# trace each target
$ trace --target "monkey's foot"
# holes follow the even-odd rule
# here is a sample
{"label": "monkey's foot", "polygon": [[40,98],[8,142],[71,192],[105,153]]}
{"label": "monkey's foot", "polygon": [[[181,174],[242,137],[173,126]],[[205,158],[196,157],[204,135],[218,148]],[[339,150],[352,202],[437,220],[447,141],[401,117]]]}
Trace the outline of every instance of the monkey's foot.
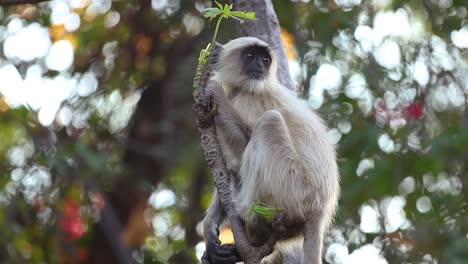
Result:
{"label": "monkey's foot", "polygon": [[272,220],[272,225],[273,231],[278,238],[281,239],[287,239],[295,236],[301,233],[304,228],[304,223],[301,221],[294,220],[290,218],[289,218],[287,214],[283,212],[280,212],[276,213]]}
{"label": "monkey's foot", "polygon": [[207,243],[207,247],[205,252],[202,258],[203,264],[234,264],[237,262],[241,261],[239,255],[238,255],[234,244],[224,244],[222,245],[218,243]]}

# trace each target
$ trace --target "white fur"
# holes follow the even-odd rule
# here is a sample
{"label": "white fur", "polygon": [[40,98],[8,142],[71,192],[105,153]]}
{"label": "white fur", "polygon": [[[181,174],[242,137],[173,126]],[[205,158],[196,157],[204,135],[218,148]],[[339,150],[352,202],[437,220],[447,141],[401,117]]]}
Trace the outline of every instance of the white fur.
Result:
{"label": "white fur", "polygon": [[[240,57],[242,50],[250,45],[269,46],[264,42],[255,38],[238,38],[227,43],[219,57],[218,71],[214,77],[222,86],[234,109],[245,123],[254,130],[242,156],[236,158],[228,142],[220,135],[221,145],[229,168],[239,168],[240,182],[240,191],[236,202],[239,214],[246,221],[253,204],[262,202],[283,210],[292,218],[305,219],[307,223],[304,231],[305,239],[299,238],[294,241],[280,241],[275,247],[283,252],[299,243],[304,243],[304,263],[321,264],[322,239],[334,216],[339,194],[339,176],[334,147],[327,139],[327,129],[323,121],[306,103],[280,84],[276,76],[277,61],[273,53],[270,72],[264,80],[253,80],[241,72]],[[265,259],[262,263],[273,261],[274,256]]]}

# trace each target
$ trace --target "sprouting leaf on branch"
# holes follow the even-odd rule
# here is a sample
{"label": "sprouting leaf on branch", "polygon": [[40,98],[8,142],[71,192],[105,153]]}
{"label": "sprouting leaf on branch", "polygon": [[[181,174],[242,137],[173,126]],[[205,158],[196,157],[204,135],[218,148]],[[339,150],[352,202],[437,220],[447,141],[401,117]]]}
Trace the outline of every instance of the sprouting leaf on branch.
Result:
{"label": "sprouting leaf on branch", "polygon": [[[217,35],[221,21],[224,17],[224,19],[232,18],[237,20],[243,23],[245,19],[255,20],[256,16],[255,12],[238,11],[232,10],[234,5],[230,4],[224,4],[224,6],[215,0],[217,7],[206,8],[206,9],[202,11],[204,17],[211,20],[218,17],[218,19],[211,44],[201,52],[200,56],[201,60],[199,61],[208,61],[211,56],[211,50],[214,46]],[[207,56],[208,60],[205,59]]]}
{"label": "sprouting leaf on branch", "polygon": [[223,19],[233,18],[243,23],[245,19],[255,20],[256,18],[255,12],[238,11],[232,10],[233,6],[232,4],[224,4],[224,6],[215,0],[217,7],[208,8],[202,11],[204,17],[211,20],[218,17],[218,20],[216,26],[211,44],[206,49],[202,50],[203,56],[208,56],[209,59],[211,55],[211,48],[214,47],[215,42],[221,20]]}
{"label": "sprouting leaf on branch", "polygon": [[247,19],[254,20],[256,19],[256,15],[255,12],[236,11],[231,11],[231,15],[234,17],[243,18]]}
{"label": "sprouting leaf on branch", "polygon": [[194,95],[196,102],[198,99],[198,90],[200,87],[200,81],[202,76],[205,71],[207,65],[210,63],[212,51],[214,46],[221,21],[224,19],[232,18],[237,20],[241,23],[243,23],[244,19],[255,20],[256,18],[255,12],[238,11],[232,10],[234,5],[230,4],[225,4],[223,5],[216,1],[215,2],[217,7],[206,8],[206,9],[202,11],[203,16],[212,20],[218,18],[213,37],[211,43],[207,45],[207,47],[200,52],[196,74],[194,80],[194,87],[193,85],[195,91]]}
{"label": "sprouting leaf on branch", "polygon": [[205,18],[209,18],[211,20],[219,16],[226,19],[231,18],[233,18],[241,22],[244,22],[243,18],[244,19],[255,20],[256,18],[255,12],[238,11],[234,11],[232,10],[233,6],[232,4],[225,4],[224,6],[216,1],[215,2],[218,7],[215,7],[207,8],[202,11],[203,15]]}
{"label": "sprouting leaf on branch", "polygon": [[263,203],[258,203],[253,205],[249,213],[248,219],[251,219],[252,214],[254,213],[263,217],[267,219],[268,220],[272,220],[275,215],[280,212],[281,212],[281,209],[275,208],[267,204]]}
{"label": "sprouting leaf on branch", "polygon": [[221,10],[217,8],[205,8],[207,9],[203,10],[203,14],[205,18],[210,18],[210,20],[215,18],[216,17],[220,14],[221,14]]}

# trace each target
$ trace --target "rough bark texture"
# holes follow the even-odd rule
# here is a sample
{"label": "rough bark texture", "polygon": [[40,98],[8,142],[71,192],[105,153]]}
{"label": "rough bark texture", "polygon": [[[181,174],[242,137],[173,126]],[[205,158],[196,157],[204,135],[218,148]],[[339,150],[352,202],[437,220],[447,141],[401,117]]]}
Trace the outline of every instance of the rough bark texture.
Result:
{"label": "rough bark texture", "polygon": [[[274,233],[263,246],[257,248],[250,245],[247,239],[244,223],[237,214],[234,203],[235,194],[231,192],[230,184],[232,177],[227,170],[225,161],[217,138],[212,110],[210,106],[209,98],[206,97],[205,88],[210,75],[210,70],[207,69],[201,81],[199,98],[194,92],[194,103],[193,108],[201,138],[202,149],[209,166],[212,169],[219,198],[225,210],[233,231],[236,243],[236,249],[246,264],[260,263],[261,259],[271,253],[277,240]],[[248,36],[254,36],[265,41],[275,49],[278,57],[278,77],[281,83],[289,89],[293,89],[293,83],[289,72],[287,60],[284,48],[281,39],[281,34],[277,17],[270,0],[233,0],[235,10],[243,10],[256,12],[257,20],[252,22],[248,21],[242,24],[236,26],[241,35]],[[208,263],[207,259],[203,258],[203,263]]]}
{"label": "rough bark texture", "polygon": [[243,24],[237,23],[236,27],[240,35],[245,36],[251,36],[256,37],[266,42],[273,47],[278,58],[278,79],[286,88],[293,90],[294,86],[289,70],[286,54],[283,43],[282,42],[280,25],[271,0],[233,0],[234,9],[237,10],[255,11],[257,19],[252,21],[247,19]]}

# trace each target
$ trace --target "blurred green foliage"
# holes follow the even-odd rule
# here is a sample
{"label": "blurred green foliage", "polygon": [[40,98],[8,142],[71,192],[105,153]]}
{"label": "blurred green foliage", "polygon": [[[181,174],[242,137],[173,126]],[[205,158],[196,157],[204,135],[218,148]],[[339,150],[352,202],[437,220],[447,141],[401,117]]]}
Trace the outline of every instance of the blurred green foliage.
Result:
{"label": "blurred green foliage", "polygon": [[[143,263],[196,263],[204,248],[196,229],[210,201],[213,185],[199,146],[199,142],[191,112],[191,86],[200,49],[209,41],[215,24],[202,20],[201,9],[211,6],[210,1],[112,1],[108,0],[70,1],[55,0],[48,3],[0,8],[0,77],[0,133],[0,263],[101,263],[105,259],[111,263],[121,246],[132,249],[132,258]],[[467,48],[457,46],[456,37],[466,27],[467,9],[465,1],[376,1],[279,1],[274,2],[282,28],[293,36],[285,47],[298,52],[290,55],[293,72],[301,95],[312,103],[329,125],[331,138],[336,141],[342,180],[342,192],[337,219],[328,239],[325,260],[331,263],[365,263],[352,261],[364,245],[373,245],[381,255],[374,257],[383,263],[465,263],[468,258],[467,170],[468,158],[467,73]],[[18,43],[12,54],[5,43],[34,22],[47,30],[51,45],[63,39],[73,47],[72,65],[56,71],[47,61],[48,48],[46,53],[27,60],[12,56],[39,48],[39,38]],[[373,38],[370,51],[356,29],[369,30],[398,46],[399,64],[392,68],[385,67],[377,52],[382,44]],[[74,81],[70,92],[61,102],[50,123],[46,123],[43,114],[60,90],[46,94],[45,87],[54,85],[61,79]],[[390,21],[389,34],[378,31],[376,17],[385,13],[421,27],[407,35],[395,31],[401,21]],[[339,70],[339,84],[320,88],[320,74],[323,64]],[[348,90],[354,73],[363,75],[365,90],[358,96],[350,96]],[[427,82],[416,77],[416,63],[422,61],[429,76]],[[39,66],[39,77],[27,91],[25,80]],[[45,96],[39,108],[33,103],[37,89]],[[12,65],[22,81],[2,73]],[[23,91],[21,103],[13,103],[14,91]],[[116,220],[117,225],[98,225],[106,217]],[[78,87],[85,74],[91,74],[91,81],[83,81],[82,91]],[[225,31],[221,39],[230,39],[235,33]],[[404,94],[410,90],[416,93],[408,100]],[[332,249],[337,246],[345,249],[346,255]],[[324,102],[314,103],[321,95]],[[121,244],[108,242],[121,239]],[[92,90],[94,79],[98,85]]]}

